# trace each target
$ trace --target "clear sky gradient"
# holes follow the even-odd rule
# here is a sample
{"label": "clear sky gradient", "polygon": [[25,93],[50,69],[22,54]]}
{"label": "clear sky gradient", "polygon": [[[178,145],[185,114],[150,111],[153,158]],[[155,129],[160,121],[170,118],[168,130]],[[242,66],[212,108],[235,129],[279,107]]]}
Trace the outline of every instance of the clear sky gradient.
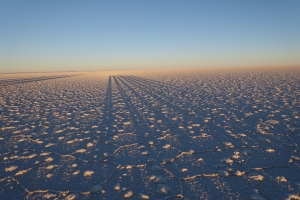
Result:
{"label": "clear sky gradient", "polygon": [[196,0],[192,1],[174,0],[154,0],[100,1],[56,0],[1,0],[0,5],[0,72],[50,71],[73,70],[147,69],[170,68],[177,68],[259,66],[300,65],[300,0],[281,1],[273,0],[251,0],[247,1],[235,0],[221,1]]}

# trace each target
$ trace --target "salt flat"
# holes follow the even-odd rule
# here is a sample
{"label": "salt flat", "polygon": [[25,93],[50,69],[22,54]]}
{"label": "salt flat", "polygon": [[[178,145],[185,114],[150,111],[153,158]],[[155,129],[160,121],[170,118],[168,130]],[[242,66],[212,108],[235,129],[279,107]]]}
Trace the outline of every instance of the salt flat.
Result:
{"label": "salt flat", "polygon": [[0,199],[267,199],[300,199],[300,72],[300,68],[258,68],[251,69],[176,70],[81,72],[10,75],[0,75],[0,159]]}

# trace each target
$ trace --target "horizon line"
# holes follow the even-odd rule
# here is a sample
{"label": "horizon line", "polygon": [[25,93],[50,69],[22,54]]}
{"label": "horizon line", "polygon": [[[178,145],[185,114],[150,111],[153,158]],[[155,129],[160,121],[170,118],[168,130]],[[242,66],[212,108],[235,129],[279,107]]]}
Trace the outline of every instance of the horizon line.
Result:
{"label": "horizon line", "polygon": [[0,72],[0,74],[17,74],[36,73],[55,73],[74,72],[89,72],[108,71],[138,71],[157,70],[188,70],[207,69],[205,70],[214,69],[238,69],[257,68],[279,68],[286,67],[290,68],[295,67],[300,67],[300,64],[296,64],[298,65],[272,65],[252,66],[227,66],[219,67],[221,66],[209,67],[190,67],[186,68],[182,67],[183,68],[175,67],[166,68],[162,69],[154,68],[148,69],[150,68],[136,69],[106,69],[100,70],[102,69],[96,70],[71,70],[53,71],[27,71],[7,72]]}

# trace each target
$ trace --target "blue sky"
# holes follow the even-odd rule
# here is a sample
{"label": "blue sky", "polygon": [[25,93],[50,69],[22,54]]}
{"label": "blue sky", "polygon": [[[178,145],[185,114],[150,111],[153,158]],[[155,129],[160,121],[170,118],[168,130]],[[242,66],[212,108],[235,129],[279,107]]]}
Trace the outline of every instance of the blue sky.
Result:
{"label": "blue sky", "polygon": [[271,0],[256,0],[242,1],[238,0],[218,1],[198,0],[192,1],[166,0],[160,1],[156,0],[100,1],[54,0],[1,0],[0,5],[0,72],[79,70],[139,69],[220,67],[296,65],[300,65],[300,1],[296,0],[283,1]]}

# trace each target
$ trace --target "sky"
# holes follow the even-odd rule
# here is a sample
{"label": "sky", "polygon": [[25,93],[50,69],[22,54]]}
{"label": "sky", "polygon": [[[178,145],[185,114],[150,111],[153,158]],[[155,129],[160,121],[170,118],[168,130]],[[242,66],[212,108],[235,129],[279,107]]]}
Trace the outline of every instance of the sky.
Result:
{"label": "sky", "polygon": [[277,66],[300,65],[300,0],[281,1],[273,0],[250,0],[246,1],[236,0],[215,0],[211,1],[205,0],[130,0],[122,1],[110,0],[105,1],[92,0],[88,1],[68,0],[0,0],[0,73],[14,72],[57,71],[72,70],[76,71],[97,70],[150,69],[177,68],[242,67],[253,66]]}

